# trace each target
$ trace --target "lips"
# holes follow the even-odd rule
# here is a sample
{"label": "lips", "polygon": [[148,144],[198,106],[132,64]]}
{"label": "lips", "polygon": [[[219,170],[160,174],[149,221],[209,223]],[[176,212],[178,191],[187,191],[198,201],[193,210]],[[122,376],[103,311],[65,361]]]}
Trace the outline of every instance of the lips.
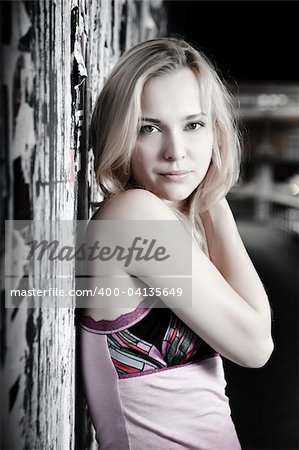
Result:
{"label": "lips", "polygon": [[177,182],[184,181],[190,172],[191,171],[187,171],[179,170],[177,171],[171,171],[159,174],[163,177],[163,178],[169,182]]}
{"label": "lips", "polygon": [[161,173],[161,175],[168,175],[172,176],[183,175],[189,173],[188,171],[180,170],[178,171],[172,171]]}

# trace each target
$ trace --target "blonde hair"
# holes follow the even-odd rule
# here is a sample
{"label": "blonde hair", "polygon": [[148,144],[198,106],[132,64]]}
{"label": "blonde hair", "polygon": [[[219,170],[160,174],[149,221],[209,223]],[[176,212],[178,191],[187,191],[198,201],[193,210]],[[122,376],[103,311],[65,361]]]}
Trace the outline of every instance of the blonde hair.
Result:
{"label": "blonde hair", "polygon": [[199,214],[209,208],[213,204],[225,196],[231,187],[238,180],[240,163],[240,142],[233,112],[232,97],[209,60],[200,52],[184,41],[176,38],[156,38],[138,44],[125,53],[114,67],[107,80],[97,100],[92,117],[90,132],[91,144],[94,152],[96,177],[105,198],[126,189],[130,178],[130,162],[138,134],[138,124],[141,113],[141,96],[144,84],[152,77],[171,73],[180,69],[189,68],[197,75],[202,103],[210,115],[212,122],[214,139],[211,164],[204,179],[194,192],[189,197],[187,203],[187,215],[190,220],[199,241],[203,238],[201,245],[207,253],[206,241],[202,224]]}

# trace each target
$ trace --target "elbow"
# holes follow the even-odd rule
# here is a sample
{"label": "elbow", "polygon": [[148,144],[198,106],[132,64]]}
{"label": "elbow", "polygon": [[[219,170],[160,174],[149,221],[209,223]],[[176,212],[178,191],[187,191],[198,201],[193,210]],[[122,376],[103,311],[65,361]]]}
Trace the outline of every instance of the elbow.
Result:
{"label": "elbow", "polygon": [[271,337],[266,341],[261,343],[256,343],[251,354],[247,357],[245,361],[242,361],[241,366],[248,368],[260,368],[264,366],[268,361],[273,351],[274,347],[273,341]]}

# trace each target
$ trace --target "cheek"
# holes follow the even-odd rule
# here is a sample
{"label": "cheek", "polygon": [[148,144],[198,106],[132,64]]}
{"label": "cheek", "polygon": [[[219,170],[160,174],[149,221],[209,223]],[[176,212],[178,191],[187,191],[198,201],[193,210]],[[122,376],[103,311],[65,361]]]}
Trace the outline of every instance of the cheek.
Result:
{"label": "cheek", "polygon": [[209,133],[208,137],[207,135],[205,146],[207,155],[210,157],[212,156],[213,147],[213,143],[214,141],[212,133]]}
{"label": "cheek", "polygon": [[142,174],[146,169],[149,164],[149,162],[147,156],[147,152],[144,151],[138,147],[136,147],[132,156],[131,161],[131,169],[133,174],[138,175]]}
{"label": "cheek", "polygon": [[140,145],[136,145],[133,155],[134,160],[140,165],[145,165],[149,164],[154,161],[155,157],[155,148],[153,145],[147,144],[144,144]]}
{"label": "cheek", "polygon": [[210,161],[212,157],[213,147],[213,139],[212,139],[208,137],[206,139],[200,140],[202,141],[195,146],[194,145],[193,157],[199,165],[205,166],[207,164],[209,165]]}

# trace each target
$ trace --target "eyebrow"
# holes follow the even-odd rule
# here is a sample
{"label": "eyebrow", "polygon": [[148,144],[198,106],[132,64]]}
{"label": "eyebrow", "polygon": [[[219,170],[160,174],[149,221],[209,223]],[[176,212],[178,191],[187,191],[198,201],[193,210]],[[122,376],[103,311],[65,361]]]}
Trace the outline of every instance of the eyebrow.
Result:
{"label": "eyebrow", "polygon": [[[201,113],[193,114],[189,115],[183,118],[182,117],[182,121],[195,119],[200,116],[206,116],[206,113],[200,112]],[[139,120],[154,123],[160,123],[162,122],[158,119],[154,118],[143,117]]]}

